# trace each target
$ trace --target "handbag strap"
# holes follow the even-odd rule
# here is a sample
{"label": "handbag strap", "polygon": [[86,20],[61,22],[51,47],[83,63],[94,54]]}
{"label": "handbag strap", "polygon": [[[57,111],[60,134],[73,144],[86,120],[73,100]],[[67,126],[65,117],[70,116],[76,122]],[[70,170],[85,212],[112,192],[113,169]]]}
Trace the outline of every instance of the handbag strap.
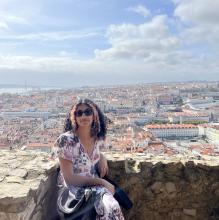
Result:
{"label": "handbag strap", "polygon": [[[57,203],[59,209],[62,213],[69,214],[73,213],[79,210],[79,209],[83,204],[83,203],[88,201],[92,194],[92,189],[85,189],[85,190],[80,199],[76,199],[75,195],[68,189],[70,188],[64,187],[63,188],[62,187],[58,196]],[[74,204],[72,208],[71,205],[71,204]]]}

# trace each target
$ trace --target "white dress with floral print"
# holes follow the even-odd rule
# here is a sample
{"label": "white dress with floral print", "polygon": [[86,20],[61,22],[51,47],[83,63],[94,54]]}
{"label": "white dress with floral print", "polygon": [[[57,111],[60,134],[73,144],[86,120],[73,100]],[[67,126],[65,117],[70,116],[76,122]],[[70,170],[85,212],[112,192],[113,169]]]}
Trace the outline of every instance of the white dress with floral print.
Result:
{"label": "white dress with floral print", "polygon": [[[96,170],[96,166],[100,158],[100,153],[99,149],[104,146],[104,141],[100,140],[96,141],[94,145],[93,151],[91,156],[89,157],[80,141],[78,136],[71,131],[61,134],[57,140],[55,144],[56,153],[58,157],[71,161],[73,166],[72,168],[74,173],[82,176],[93,177],[99,177]],[[97,191],[103,195],[102,200],[98,201],[95,204],[94,203],[97,215],[96,220],[123,220],[124,218],[119,205],[109,190],[102,186],[93,186]],[[58,184],[67,186],[63,177],[62,173],[60,171],[58,178]],[[80,187],[68,186],[72,193],[76,195]]]}

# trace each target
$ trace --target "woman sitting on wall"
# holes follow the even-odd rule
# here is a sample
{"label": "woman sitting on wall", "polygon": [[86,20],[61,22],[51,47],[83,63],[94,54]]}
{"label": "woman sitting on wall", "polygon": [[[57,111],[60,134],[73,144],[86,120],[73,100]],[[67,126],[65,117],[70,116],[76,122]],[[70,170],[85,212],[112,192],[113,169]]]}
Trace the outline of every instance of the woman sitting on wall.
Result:
{"label": "woman sitting on wall", "polygon": [[[63,186],[67,186],[75,196],[81,188],[92,188],[96,190],[96,194],[101,196],[97,196],[98,200],[94,204],[96,215],[96,219],[107,220],[112,219],[123,220],[124,218],[118,203],[113,196],[115,192],[114,186],[103,178],[108,172],[108,166],[105,158],[99,149],[103,148],[106,134],[106,125],[105,118],[98,106],[89,99],[81,100],[72,107],[65,124],[64,133],[60,135],[55,144],[60,164],[60,171],[58,181],[59,184]],[[98,174],[99,171],[100,177]]]}

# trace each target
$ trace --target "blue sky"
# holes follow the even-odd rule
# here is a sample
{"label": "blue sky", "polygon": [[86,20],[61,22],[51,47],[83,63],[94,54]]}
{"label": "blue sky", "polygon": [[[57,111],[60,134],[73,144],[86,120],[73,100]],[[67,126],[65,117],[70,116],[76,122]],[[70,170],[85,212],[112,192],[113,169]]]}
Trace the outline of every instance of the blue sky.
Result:
{"label": "blue sky", "polygon": [[148,0],[142,1],[128,0],[33,0],[1,0],[0,7],[0,84],[24,84],[25,80],[28,84],[39,85],[64,86],[74,86],[129,83],[171,81],[204,80],[219,80],[218,74],[219,66],[218,42],[219,38],[219,1],[215,1],[210,4],[208,0]]}

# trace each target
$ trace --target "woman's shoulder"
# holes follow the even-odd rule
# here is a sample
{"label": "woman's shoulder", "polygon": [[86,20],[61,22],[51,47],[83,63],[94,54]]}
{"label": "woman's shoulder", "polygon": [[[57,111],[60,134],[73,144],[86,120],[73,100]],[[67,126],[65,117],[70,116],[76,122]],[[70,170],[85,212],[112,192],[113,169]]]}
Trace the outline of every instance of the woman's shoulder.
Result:
{"label": "woman's shoulder", "polygon": [[62,137],[71,138],[75,138],[78,136],[72,131],[68,131],[66,132],[65,132],[61,134],[60,134],[58,138],[64,138]]}
{"label": "woman's shoulder", "polygon": [[58,145],[61,147],[65,146],[66,145],[74,145],[79,142],[79,140],[75,133],[71,131],[66,131],[68,132],[65,132],[59,135],[58,139],[57,140]]}

